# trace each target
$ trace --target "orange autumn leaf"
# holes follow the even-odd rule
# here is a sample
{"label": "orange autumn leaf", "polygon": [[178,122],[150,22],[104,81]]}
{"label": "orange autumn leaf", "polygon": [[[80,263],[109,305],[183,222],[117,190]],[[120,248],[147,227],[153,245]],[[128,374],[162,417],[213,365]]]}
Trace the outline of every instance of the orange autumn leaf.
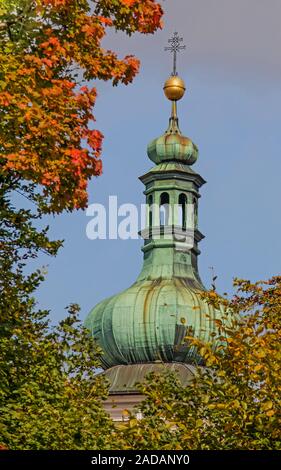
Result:
{"label": "orange autumn leaf", "polygon": [[127,6],[131,6],[135,4],[136,2],[136,0],[120,0],[121,2],[122,3]]}

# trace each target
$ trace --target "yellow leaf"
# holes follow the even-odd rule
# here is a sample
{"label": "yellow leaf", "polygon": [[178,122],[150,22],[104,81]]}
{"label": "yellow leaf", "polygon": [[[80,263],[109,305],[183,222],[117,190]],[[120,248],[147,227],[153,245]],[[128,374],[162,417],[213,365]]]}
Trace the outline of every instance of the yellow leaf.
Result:
{"label": "yellow leaf", "polygon": [[273,404],[272,401],[269,401],[265,402],[262,406],[262,407],[264,411],[271,410],[273,408]]}

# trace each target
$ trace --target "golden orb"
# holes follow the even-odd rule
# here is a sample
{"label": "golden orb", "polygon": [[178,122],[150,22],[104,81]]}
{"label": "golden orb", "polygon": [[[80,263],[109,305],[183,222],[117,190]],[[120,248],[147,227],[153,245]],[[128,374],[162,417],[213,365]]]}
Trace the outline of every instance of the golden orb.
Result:
{"label": "golden orb", "polygon": [[172,101],[176,101],[180,100],[183,96],[186,90],[184,81],[179,77],[177,76],[170,76],[166,81],[164,85],[164,92],[167,98]]}

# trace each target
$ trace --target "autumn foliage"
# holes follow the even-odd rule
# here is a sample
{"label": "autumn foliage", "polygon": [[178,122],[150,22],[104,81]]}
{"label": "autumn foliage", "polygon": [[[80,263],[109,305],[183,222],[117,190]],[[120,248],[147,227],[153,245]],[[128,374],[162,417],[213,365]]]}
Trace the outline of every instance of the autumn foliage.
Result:
{"label": "autumn foliage", "polygon": [[102,48],[102,41],[109,28],[127,33],[152,33],[161,26],[162,9],[154,0],[131,1],[125,0],[0,0],[0,278],[0,449],[80,449],[110,448],[114,443],[112,436],[114,428],[102,405],[107,395],[108,384],[102,376],[97,377],[95,370],[100,367],[100,351],[78,319],[78,306],[72,304],[65,319],[57,326],[50,326],[49,311],[38,310],[34,296],[45,275],[41,269],[32,272],[32,264],[41,252],[54,257],[63,242],[49,240],[48,227],[40,228],[44,212],[58,213],[86,207],[88,181],[102,172],[101,153],[103,136],[96,127],[93,111],[97,95],[95,85],[97,80],[110,80],[113,85],[130,83],[138,71],[139,61],[132,55],[121,59],[112,51]]}
{"label": "autumn foliage", "polygon": [[267,281],[252,283],[247,280],[235,280],[234,285],[237,291],[232,299],[222,298],[214,291],[204,293],[203,296],[209,304],[215,307],[223,305],[225,309],[225,318],[216,321],[217,331],[214,338],[219,345],[214,350],[214,342],[205,343],[193,337],[189,338],[198,349],[205,362],[205,367],[198,367],[194,378],[187,387],[183,387],[177,376],[162,373],[150,377],[147,383],[140,387],[146,398],[141,406],[143,418],[140,422],[132,415],[128,425],[123,426],[124,439],[126,443],[126,448],[143,449],[238,450],[281,450],[281,321],[281,276],[276,276]]}
{"label": "autumn foliage", "polygon": [[59,212],[65,209],[84,208],[87,203],[87,183],[91,177],[100,175],[102,170],[101,155],[103,134],[95,128],[93,109],[98,94],[92,80],[111,80],[114,86],[120,83],[129,84],[139,70],[139,60],[132,56],[127,56],[120,60],[113,51],[103,49],[102,42],[108,28],[125,31],[129,35],[135,32],[152,33],[161,26],[162,8],[153,0],[102,0],[94,2],[83,0],[15,0],[10,2],[2,0],[0,4],[1,21],[0,26],[0,153],[1,175],[34,182],[42,187],[46,211]]}

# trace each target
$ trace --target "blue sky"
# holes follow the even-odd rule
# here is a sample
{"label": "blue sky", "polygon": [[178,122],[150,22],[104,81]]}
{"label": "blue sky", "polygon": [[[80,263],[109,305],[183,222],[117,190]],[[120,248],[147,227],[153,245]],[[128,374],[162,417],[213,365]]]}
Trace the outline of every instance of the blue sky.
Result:
{"label": "blue sky", "polygon": [[[232,292],[232,278],[236,276],[253,280],[265,279],[280,272],[281,257],[280,250],[281,153],[280,149],[281,95],[281,31],[280,26],[281,0],[235,0],[166,0],[163,4],[166,11],[164,29],[153,36],[138,36],[130,38],[120,34],[109,34],[103,46],[119,51],[121,55],[134,53],[142,60],[141,72],[132,85],[114,88],[109,84],[97,83],[99,96],[95,111],[97,126],[105,135],[103,155],[104,172],[102,176],[92,181],[89,188],[89,202],[107,203],[109,195],[117,195],[119,203],[130,202],[138,205],[144,202],[143,187],[137,178],[152,166],[146,154],[146,147],[150,140],[162,134],[167,126],[171,105],[165,98],[161,87],[171,71],[172,57],[163,51],[169,37],[176,30],[183,36],[188,48],[179,58],[179,72],[186,83],[188,92],[179,104],[180,129],[199,146],[199,161],[192,167],[208,181],[202,189],[199,213],[199,227],[206,237],[201,244],[200,273],[206,287],[210,287],[211,275],[209,267],[213,266],[218,277],[217,286],[220,292]],[[64,316],[64,307],[72,302],[80,303],[82,320],[97,302],[127,287],[135,281],[142,265],[141,240],[87,240],[86,227],[89,220],[82,211],[48,218],[52,237],[65,239],[64,247],[55,260],[42,255],[38,265],[47,266],[47,279],[38,290],[37,299],[40,306],[51,310],[51,317],[54,322]]]}

